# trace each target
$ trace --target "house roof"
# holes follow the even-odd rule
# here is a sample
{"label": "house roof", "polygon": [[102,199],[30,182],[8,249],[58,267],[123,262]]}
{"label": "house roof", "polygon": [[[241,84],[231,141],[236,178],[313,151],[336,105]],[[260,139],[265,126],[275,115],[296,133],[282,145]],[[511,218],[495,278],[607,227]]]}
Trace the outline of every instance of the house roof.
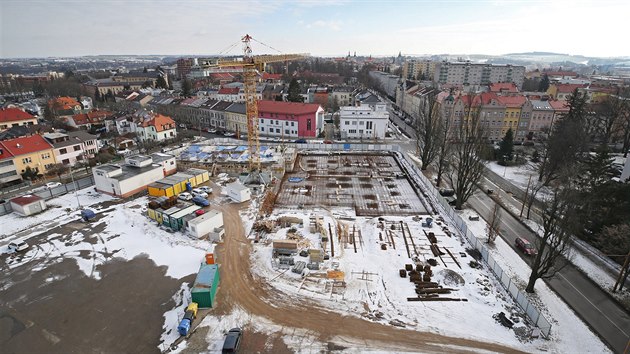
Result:
{"label": "house roof", "polygon": [[273,113],[292,114],[296,114],[300,115],[305,114],[314,114],[321,108],[319,104],[299,103],[293,102],[271,101],[266,100],[262,100],[257,102],[259,112]]}
{"label": "house roof", "polygon": [[42,200],[42,198],[36,195],[23,195],[25,196],[21,196],[11,199],[10,202],[14,203],[21,206],[27,205],[32,203],[38,201]]}
{"label": "house roof", "polygon": [[557,92],[562,93],[571,93],[577,89],[587,87],[587,85],[583,84],[558,84],[556,85],[557,89]]}
{"label": "house roof", "polygon": [[0,132],[0,140],[5,140],[12,139],[23,136],[31,135],[33,134],[30,128],[30,126],[26,126],[22,125],[21,126],[17,126],[11,127],[4,131]]}
{"label": "house roof", "polygon": [[224,110],[227,112],[229,112],[242,114],[246,114],[246,105],[243,103],[234,103]]}
{"label": "house roof", "polygon": [[3,146],[1,142],[0,143],[0,161],[7,159],[13,159],[14,155],[7,149]]}
{"label": "house roof", "polygon": [[504,105],[508,108],[515,108],[520,107],[527,101],[526,97],[521,95],[516,95],[518,96],[498,96],[497,99],[500,103]]}
{"label": "house roof", "polygon": [[489,88],[490,92],[501,92],[518,93],[519,91],[515,83],[490,83]]}
{"label": "house roof", "polygon": [[262,76],[262,79],[265,80],[281,80],[282,76],[281,74],[273,74],[264,72]]}
{"label": "house roof", "polygon": [[15,156],[17,156],[34,153],[35,152],[47,150],[52,148],[52,145],[48,142],[40,135],[33,135],[31,136],[23,137],[7,140],[0,142],[4,149],[8,151]]}
{"label": "house roof", "polygon": [[159,132],[171,129],[175,129],[175,121],[169,117],[160,114],[156,114],[152,119],[144,121],[141,125],[143,127],[154,126],[157,132]]}
{"label": "house roof", "polygon": [[74,122],[78,125],[83,125],[88,124],[99,123],[104,120],[108,117],[114,113],[107,111],[92,111],[92,112],[81,114],[76,114],[72,116]]}
{"label": "house roof", "polygon": [[34,116],[24,111],[17,108],[2,108],[0,111],[0,123],[9,122],[21,121],[23,120],[34,119]]}
{"label": "house roof", "polygon": [[568,104],[567,106],[566,101],[560,100],[556,100],[552,101],[548,101],[552,108],[556,111],[568,111],[569,109]]}
{"label": "house roof", "polygon": [[238,94],[240,90],[238,87],[231,87],[233,88],[227,87],[223,87],[219,89],[218,94],[219,94],[229,95]]}
{"label": "house roof", "polygon": [[80,104],[76,99],[69,97],[59,97],[53,99],[49,101],[49,104],[53,107],[57,109],[64,110],[70,110],[74,109],[74,107],[78,105],[80,106]]}

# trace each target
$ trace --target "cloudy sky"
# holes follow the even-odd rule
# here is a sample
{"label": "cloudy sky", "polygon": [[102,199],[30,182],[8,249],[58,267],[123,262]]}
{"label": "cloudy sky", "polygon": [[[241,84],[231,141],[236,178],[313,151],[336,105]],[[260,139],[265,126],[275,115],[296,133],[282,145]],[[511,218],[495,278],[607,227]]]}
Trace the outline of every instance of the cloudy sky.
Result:
{"label": "cloudy sky", "polygon": [[[325,56],[345,55],[350,51],[362,55],[428,54],[499,54],[534,51],[546,51],[593,56],[630,56],[630,46],[623,37],[630,32],[630,0],[518,0],[361,0],[355,1],[331,0],[159,0],[0,0],[0,58],[19,57],[73,56],[105,54],[218,54],[236,43],[246,32],[257,40],[282,53],[304,52]],[[277,52],[255,42],[254,54]],[[238,55],[242,47],[238,45],[225,53]]]}

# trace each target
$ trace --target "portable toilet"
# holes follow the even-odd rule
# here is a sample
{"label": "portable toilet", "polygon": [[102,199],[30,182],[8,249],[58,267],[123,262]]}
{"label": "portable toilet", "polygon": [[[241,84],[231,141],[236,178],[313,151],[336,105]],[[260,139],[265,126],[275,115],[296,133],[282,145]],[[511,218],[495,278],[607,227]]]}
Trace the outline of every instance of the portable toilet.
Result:
{"label": "portable toilet", "polygon": [[191,182],[186,182],[186,189],[188,192],[192,191],[192,186]]}

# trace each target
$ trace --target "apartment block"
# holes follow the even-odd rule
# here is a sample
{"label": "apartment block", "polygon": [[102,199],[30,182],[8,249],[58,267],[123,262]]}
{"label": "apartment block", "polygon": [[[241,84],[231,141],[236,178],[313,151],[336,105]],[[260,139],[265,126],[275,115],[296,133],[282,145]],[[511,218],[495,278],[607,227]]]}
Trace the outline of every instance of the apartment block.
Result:
{"label": "apartment block", "polygon": [[525,66],[480,64],[475,64],[468,62],[442,62],[436,64],[433,81],[441,85],[464,86],[478,86],[487,85],[491,83],[512,82],[519,88],[523,85],[525,70]]}

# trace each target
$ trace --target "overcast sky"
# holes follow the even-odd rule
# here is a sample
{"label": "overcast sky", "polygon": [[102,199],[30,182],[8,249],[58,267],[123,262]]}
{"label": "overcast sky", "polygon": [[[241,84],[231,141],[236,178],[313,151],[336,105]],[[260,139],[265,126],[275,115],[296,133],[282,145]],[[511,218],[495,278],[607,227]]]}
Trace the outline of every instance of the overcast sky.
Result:
{"label": "overcast sky", "polygon": [[[630,47],[626,38],[630,30],[630,0],[565,1],[533,0],[522,1],[510,0],[481,1],[467,0],[391,0],[387,1],[299,0],[77,0],[67,1],[45,0],[0,0],[0,58],[19,57],[73,56],[107,54],[161,54],[184,55],[217,54],[234,44],[246,33],[282,53],[304,52],[325,56],[345,55],[349,51],[364,55],[430,54],[499,54],[534,51],[545,51],[592,56],[630,56]],[[272,49],[254,43],[254,54],[275,53]],[[240,54],[241,46],[237,45],[226,54]]]}

